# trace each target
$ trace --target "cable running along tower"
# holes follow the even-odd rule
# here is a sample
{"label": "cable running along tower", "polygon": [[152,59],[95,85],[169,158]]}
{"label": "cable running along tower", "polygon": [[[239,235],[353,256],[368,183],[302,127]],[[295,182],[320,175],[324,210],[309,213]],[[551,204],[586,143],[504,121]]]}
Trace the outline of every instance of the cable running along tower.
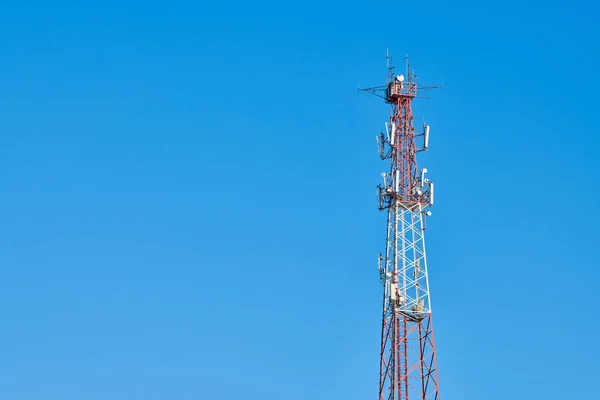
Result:
{"label": "cable running along tower", "polygon": [[378,208],[387,212],[386,252],[378,256],[380,279],[383,284],[383,308],[380,367],[379,400],[440,400],[432,319],[432,313],[424,235],[426,218],[432,214],[429,210],[434,201],[434,184],[426,177],[427,169],[417,169],[417,153],[427,150],[429,143],[429,126],[424,124],[421,132],[416,134],[413,123],[412,102],[417,94],[437,87],[419,84],[407,57],[405,74],[396,74],[388,54],[388,78],[385,86],[368,88],[363,90],[382,98],[390,105],[390,116],[384,131],[377,138],[380,158],[389,162],[389,170],[382,174],[382,183],[377,186]]}

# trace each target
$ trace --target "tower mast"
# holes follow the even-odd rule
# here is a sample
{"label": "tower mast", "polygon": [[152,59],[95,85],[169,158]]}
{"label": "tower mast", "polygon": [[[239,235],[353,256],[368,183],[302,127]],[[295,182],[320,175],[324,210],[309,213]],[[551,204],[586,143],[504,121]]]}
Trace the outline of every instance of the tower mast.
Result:
{"label": "tower mast", "polygon": [[380,278],[383,285],[383,308],[381,338],[379,400],[440,400],[432,319],[432,312],[424,234],[426,218],[432,214],[429,210],[434,201],[434,184],[426,177],[427,169],[418,170],[417,153],[427,150],[429,143],[429,126],[424,124],[422,132],[416,134],[413,123],[412,102],[418,94],[436,87],[418,84],[406,56],[406,74],[395,74],[391,58],[388,54],[388,78],[385,86],[362,89],[384,99],[390,106],[390,116],[385,129],[377,138],[380,159],[390,162],[388,172],[382,173],[383,183],[378,186],[379,209],[387,211],[387,230],[385,254],[379,254],[379,266]]}

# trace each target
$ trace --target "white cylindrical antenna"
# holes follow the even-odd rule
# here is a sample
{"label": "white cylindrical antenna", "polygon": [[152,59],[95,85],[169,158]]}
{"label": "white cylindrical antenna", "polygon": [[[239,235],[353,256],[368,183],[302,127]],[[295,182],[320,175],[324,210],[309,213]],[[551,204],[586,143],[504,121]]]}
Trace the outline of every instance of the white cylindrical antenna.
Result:
{"label": "white cylindrical antenna", "polygon": [[427,171],[426,167],[425,169],[424,167],[421,172],[421,181],[420,179],[421,186],[423,186],[425,182],[425,180],[424,176]]}
{"label": "white cylindrical antenna", "polygon": [[386,130],[387,139],[390,140],[390,135],[387,121],[385,124]]}
{"label": "white cylindrical antenna", "polygon": [[396,124],[393,122],[392,121],[391,128],[391,135],[390,144],[393,145],[394,145],[395,136],[396,130]]}
{"label": "white cylindrical antenna", "polygon": [[434,201],[434,184],[432,183],[430,183],[430,205],[433,205]]}
{"label": "white cylindrical antenna", "polygon": [[428,147],[429,137],[430,128],[429,125],[427,125],[425,126],[424,139],[424,148],[426,148]]}
{"label": "white cylindrical antenna", "polygon": [[396,192],[399,193],[400,185],[400,171],[398,170],[396,170]]}

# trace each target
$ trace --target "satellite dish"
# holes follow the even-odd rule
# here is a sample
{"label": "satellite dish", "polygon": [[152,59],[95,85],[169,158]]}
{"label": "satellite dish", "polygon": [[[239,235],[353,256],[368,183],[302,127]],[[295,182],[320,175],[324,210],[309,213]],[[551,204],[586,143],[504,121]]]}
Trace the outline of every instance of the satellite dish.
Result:
{"label": "satellite dish", "polygon": [[403,82],[404,81],[404,77],[403,75],[399,75],[398,74],[397,79],[399,82]]}

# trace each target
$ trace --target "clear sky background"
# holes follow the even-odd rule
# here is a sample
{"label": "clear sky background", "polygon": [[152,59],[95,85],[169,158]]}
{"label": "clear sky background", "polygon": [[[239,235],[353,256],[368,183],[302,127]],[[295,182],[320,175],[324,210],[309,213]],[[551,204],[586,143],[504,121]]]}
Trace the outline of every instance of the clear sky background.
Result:
{"label": "clear sky background", "polygon": [[597,96],[600,89],[597,8],[593,2],[456,1],[452,2],[238,2],[125,1],[76,4],[7,1],[0,6],[0,384],[0,400],[128,400],[197,399],[228,400],[375,399],[377,395],[381,299],[376,260],[385,243],[385,216],[376,209],[375,187],[385,166],[378,158],[375,139],[388,115],[386,104],[356,89],[385,82],[385,53],[388,48],[399,65],[407,52],[422,82],[446,85],[414,105],[418,124],[424,116],[431,127],[430,151],[419,160],[436,184],[436,203],[428,224],[427,243],[442,400],[519,399],[597,399],[600,349],[598,234],[599,210]]}

